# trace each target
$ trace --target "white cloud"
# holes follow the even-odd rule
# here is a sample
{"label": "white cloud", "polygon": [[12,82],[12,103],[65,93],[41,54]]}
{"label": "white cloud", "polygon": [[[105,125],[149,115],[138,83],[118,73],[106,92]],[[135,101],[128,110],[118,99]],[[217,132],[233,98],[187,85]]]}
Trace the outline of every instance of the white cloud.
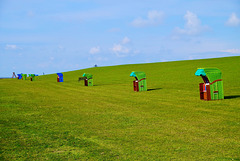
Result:
{"label": "white cloud", "polygon": [[17,46],[15,45],[9,45],[7,44],[5,48],[7,50],[13,50],[17,49]]}
{"label": "white cloud", "polygon": [[220,50],[220,52],[223,52],[235,54],[240,54],[240,49],[228,49],[226,50]]}
{"label": "white cloud", "polygon": [[205,26],[201,25],[201,21],[198,19],[197,15],[189,11],[187,11],[187,12],[184,16],[184,18],[186,22],[184,28],[182,29],[178,27],[175,29],[177,33],[181,34],[190,35],[196,35],[202,32],[207,30],[208,28],[208,26]]}
{"label": "white cloud", "polygon": [[100,52],[100,47],[99,46],[97,47],[92,47],[89,52],[91,54],[96,54]]}
{"label": "white cloud", "polygon": [[130,52],[129,51],[129,49],[125,47],[120,44],[114,44],[113,48],[112,49],[113,52],[126,53]]}
{"label": "white cloud", "polygon": [[[114,44],[112,48],[110,48],[110,52],[111,51],[118,57],[123,57],[130,56],[129,54],[131,50],[130,47],[129,42],[131,41],[128,37],[124,37],[121,42],[117,43],[119,44]],[[136,54],[135,52],[134,54]]]}
{"label": "white cloud", "polygon": [[120,44],[114,44],[113,48],[109,49],[112,51],[116,54],[117,57],[126,57],[127,55],[130,51],[130,49],[126,48],[128,47],[123,46]]}
{"label": "white cloud", "polygon": [[130,42],[130,39],[127,37],[126,37],[122,40],[122,44],[126,44]]}
{"label": "white cloud", "polygon": [[227,22],[226,21],[226,25],[231,26],[236,26],[240,25],[240,20],[235,13],[232,13],[229,18]]}
{"label": "white cloud", "polygon": [[136,27],[140,27],[149,26],[160,25],[158,24],[162,23],[164,15],[164,13],[160,11],[152,10],[153,11],[149,11],[148,14],[148,15],[146,19],[140,18],[142,17],[136,18],[134,21],[133,19],[132,25]]}

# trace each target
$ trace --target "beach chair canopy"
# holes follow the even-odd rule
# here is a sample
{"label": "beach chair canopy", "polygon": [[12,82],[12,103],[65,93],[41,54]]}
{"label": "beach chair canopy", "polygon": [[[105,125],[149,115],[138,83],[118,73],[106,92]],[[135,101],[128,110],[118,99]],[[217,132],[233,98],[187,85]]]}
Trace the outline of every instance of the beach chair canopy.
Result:
{"label": "beach chair canopy", "polygon": [[84,72],[83,77],[86,77],[88,79],[92,79],[93,75],[89,73],[85,73]]}
{"label": "beach chair canopy", "polygon": [[134,71],[129,75],[132,77],[134,77],[138,79],[139,80],[144,79],[142,78],[146,78],[146,74],[143,72]]}
{"label": "beach chair canopy", "polygon": [[61,77],[64,75],[61,73],[57,73],[58,76]]}
{"label": "beach chair canopy", "polygon": [[198,68],[198,69],[195,74],[197,76],[202,76],[206,77],[205,76],[209,79],[210,83],[216,80],[221,79],[222,79],[222,75],[221,71],[217,68]]}

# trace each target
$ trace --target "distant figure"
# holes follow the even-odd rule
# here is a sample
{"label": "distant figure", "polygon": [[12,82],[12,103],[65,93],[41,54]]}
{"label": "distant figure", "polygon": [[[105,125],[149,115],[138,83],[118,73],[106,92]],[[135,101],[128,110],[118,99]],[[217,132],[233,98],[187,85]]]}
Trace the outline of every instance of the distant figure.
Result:
{"label": "distant figure", "polygon": [[97,67],[97,65],[96,63],[94,67]]}
{"label": "distant figure", "polygon": [[14,71],[12,77],[13,78],[17,78],[17,77]]}
{"label": "distant figure", "polygon": [[43,74],[44,76],[44,71]]}

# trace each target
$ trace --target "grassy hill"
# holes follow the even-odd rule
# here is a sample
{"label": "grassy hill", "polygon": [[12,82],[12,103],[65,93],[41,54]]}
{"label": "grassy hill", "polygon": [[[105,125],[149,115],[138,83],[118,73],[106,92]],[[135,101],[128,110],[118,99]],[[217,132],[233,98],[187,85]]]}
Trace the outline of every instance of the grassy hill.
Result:
{"label": "grassy hill", "polygon": [[[64,73],[64,82],[56,83],[57,74],[38,76],[34,82],[14,79],[0,80],[0,108],[1,132],[0,136],[1,144],[0,160],[101,160],[240,160],[240,61],[240,56],[212,59],[142,64],[92,68]],[[198,85],[203,79],[194,75],[198,67],[217,67],[223,72],[223,78],[225,99],[218,101],[200,101]],[[147,76],[147,83],[149,91],[143,92],[134,92],[132,85],[133,78],[129,76],[132,71],[144,71]],[[78,79],[85,71],[94,75],[94,87],[83,87],[83,81],[78,83]]]}

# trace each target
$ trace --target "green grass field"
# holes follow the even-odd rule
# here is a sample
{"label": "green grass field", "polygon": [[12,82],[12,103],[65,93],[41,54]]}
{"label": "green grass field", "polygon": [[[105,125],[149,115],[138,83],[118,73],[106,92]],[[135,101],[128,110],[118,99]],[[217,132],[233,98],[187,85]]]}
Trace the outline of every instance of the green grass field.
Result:
{"label": "green grass field", "polygon": [[[6,79],[0,80],[0,94],[1,146],[0,160],[219,160],[223,161],[234,160],[240,160],[240,56],[212,59],[156,63],[92,68],[64,73],[64,82],[57,84],[57,74],[38,76],[34,82],[28,80]],[[225,100],[215,101],[200,101],[198,84],[202,82],[201,78],[194,75],[198,67],[216,67],[222,70]],[[144,71],[147,76],[148,92],[134,92],[132,83],[134,79],[128,75],[133,71]],[[93,74],[94,82],[94,87],[85,87],[83,81],[78,83],[78,78],[85,72]]]}

